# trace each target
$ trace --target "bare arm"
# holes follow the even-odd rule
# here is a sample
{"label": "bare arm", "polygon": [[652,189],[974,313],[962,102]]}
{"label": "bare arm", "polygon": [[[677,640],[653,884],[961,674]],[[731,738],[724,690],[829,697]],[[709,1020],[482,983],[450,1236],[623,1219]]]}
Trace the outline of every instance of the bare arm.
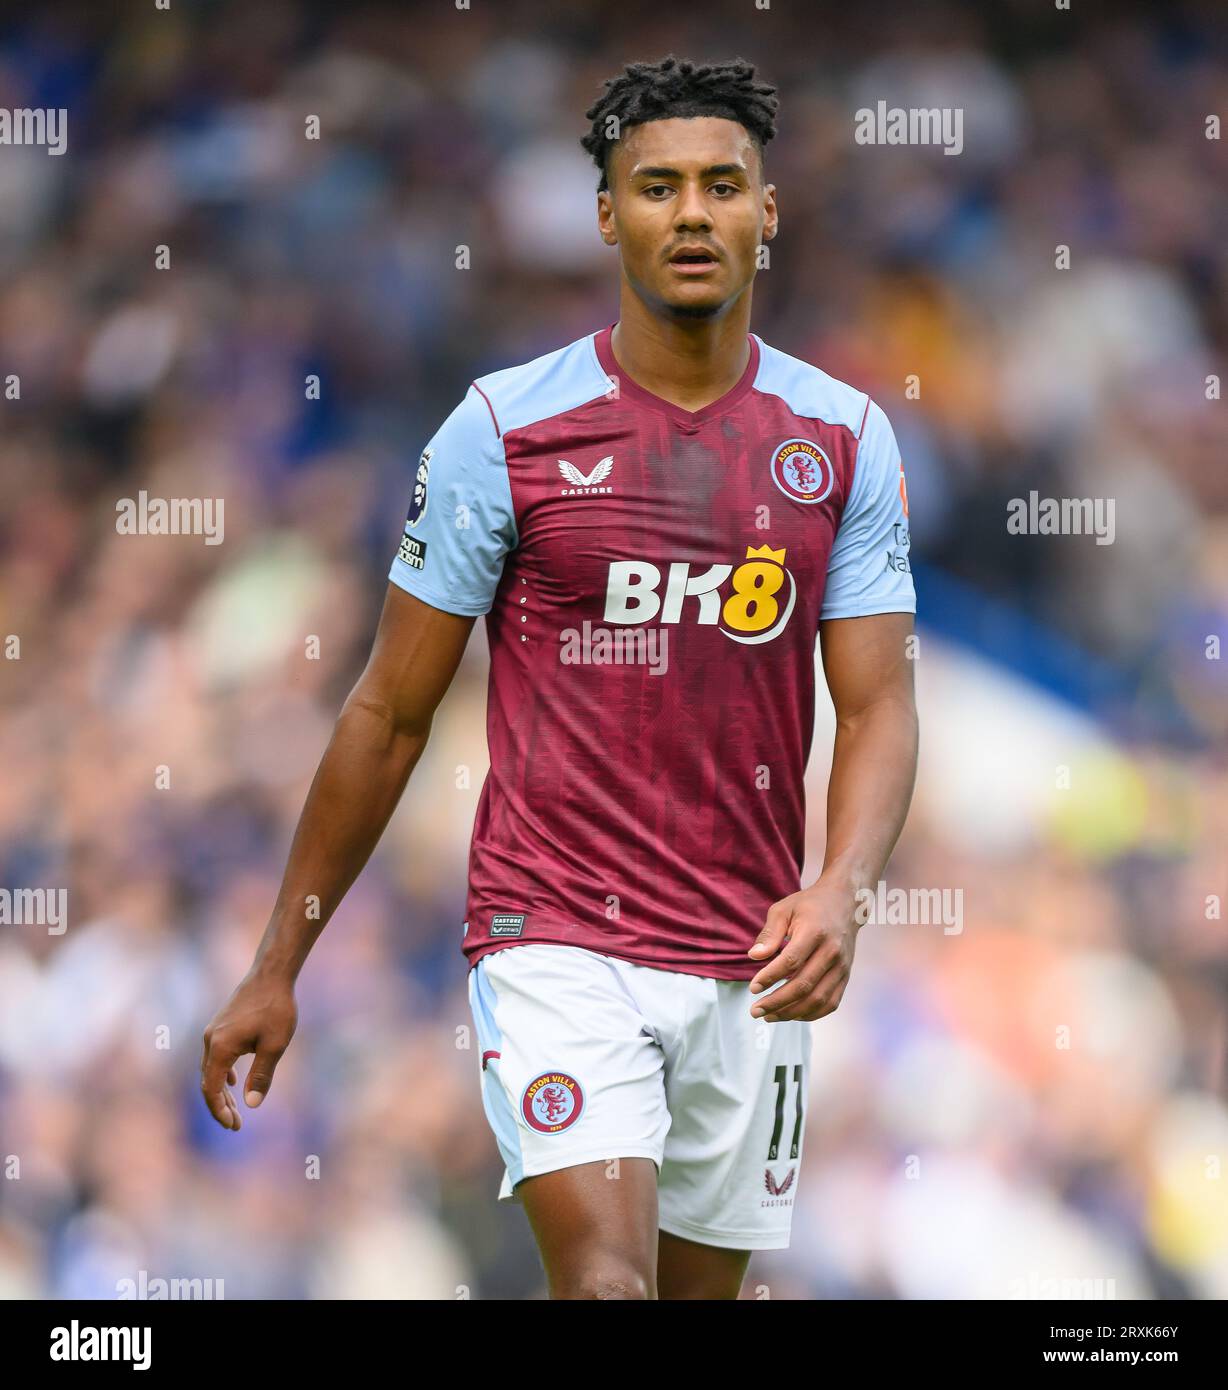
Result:
{"label": "bare arm", "polygon": [[827,842],[823,871],[815,884],[773,905],[750,956],[770,962],[755,976],[750,989],[756,993],[786,979],[768,1000],[758,999],[750,1012],[771,1022],[788,1019],[817,1019],[837,1008],[849,976],[858,925],[855,912],[860,892],[878,883],[902,829],[914,787],[918,742],[912,663],[905,647],[914,625],[911,613],[897,613],[828,621],[820,625],[822,657],[838,720],[829,788]]}
{"label": "bare arm", "polygon": [[912,661],[906,656],[906,642],[914,627],[911,614],[888,614],[870,618],[829,621],[821,626],[822,656],[837,718],[833,764],[828,789],[828,824],[823,876],[840,873],[854,891],[878,883],[903,828],[915,782],[918,742]]}
{"label": "bare arm", "polygon": [[274,1069],[291,1038],[297,1021],[292,987],[311,948],[374,849],[427,742],[434,714],[459,665],[475,619],[437,610],[390,583],[368,664],[345,702],[312,783],[294,835],[280,891],[250,971],[205,1031],[201,1086],[209,1110],[224,1128],[240,1128],[239,1110],[225,1083],[237,1085],[234,1062],[248,1051],[256,1054],[247,1081],[246,1100],[255,1107],[269,1089]]}
{"label": "bare arm", "polygon": [[[459,664],[475,619],[435,610],[390,582],[368,664],[345,702],[306,799],[292,844],[282,886],[256,957],[255,966],[297,977],[313,944],[372,853],[426,744],[434,714]],[[307,895],[319,897],[319,920],[306,918]]]}

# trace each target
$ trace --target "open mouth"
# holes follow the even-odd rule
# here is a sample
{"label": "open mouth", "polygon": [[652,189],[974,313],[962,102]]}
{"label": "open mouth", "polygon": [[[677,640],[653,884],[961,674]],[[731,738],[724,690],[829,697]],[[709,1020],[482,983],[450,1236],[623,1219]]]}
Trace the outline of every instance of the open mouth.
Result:
{"label": "open mouth", "polygon": [[716,268],[717,262],[713,257],[705,253],[697,252],[693,253],[683,253],[671,259],[670,263],[672,267],[681,272],[690,274],[699,273]]}

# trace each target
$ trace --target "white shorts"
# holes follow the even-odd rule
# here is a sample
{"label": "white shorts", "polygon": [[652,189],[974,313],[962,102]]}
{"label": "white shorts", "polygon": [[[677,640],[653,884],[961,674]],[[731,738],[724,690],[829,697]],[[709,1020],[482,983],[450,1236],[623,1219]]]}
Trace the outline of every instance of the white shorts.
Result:
{"label": "white shorts", "polygon": [[479,1042],[483,1104],[506,1166],[499,1197],[511,1201],[522,1178],[592,1161],[647,1156],[658,1166],[659,1229],[697,1242],[730,1249],[786,1249],[801,1165],[810,1052],[810,1024],[799,1020],[767,1024],[748,1012],[756,999],[745,981],[725,981],[644,966],[574,946],[528,944],[503,948],[484,957],[468,972],[469,998]]}

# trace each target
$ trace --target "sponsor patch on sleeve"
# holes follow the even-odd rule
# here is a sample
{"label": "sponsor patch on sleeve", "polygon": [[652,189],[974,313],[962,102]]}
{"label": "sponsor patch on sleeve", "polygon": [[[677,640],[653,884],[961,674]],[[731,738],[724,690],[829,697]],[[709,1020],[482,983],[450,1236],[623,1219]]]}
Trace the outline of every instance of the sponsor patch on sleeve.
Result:
{"label": "sponsor patch on sleeve", "polygon": [[408,565],[419,570],[423,569],[427,546],[426,541],[405,533],[402,538],[398,551],[398,558]]}

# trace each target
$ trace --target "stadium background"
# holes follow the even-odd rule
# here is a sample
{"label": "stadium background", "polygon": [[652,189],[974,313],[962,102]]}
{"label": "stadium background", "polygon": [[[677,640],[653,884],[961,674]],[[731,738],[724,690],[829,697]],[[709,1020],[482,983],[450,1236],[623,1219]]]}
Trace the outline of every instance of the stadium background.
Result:
{"label": "stadium background", "polygon": [[[0,884],[67,886],[70,929],[0,928],[0,1297],[114,1296],[119,1278],[223,1278],[226,1297],[541,1297],[543,1284],[522,1212],[494,1202],[500,1166],[480,1105],[459,945],[467,838],[484,767],[485,642],[481,625],[395,821],[300,977],[300,1028],[265,1104],[236,1137],[209,1120],[197,1089],[201,1029],[245,970],[274,898],[294,822],[333,720],[367,653],[419,450],[475,376],[555,348],[616,318],[616,264],[594,231],[595,173],[577,143],[602,80],[634,58],[747,56],[780,90],[779,134],[767,153],[783,223],[755,290],[754,330],[876,395],[894,422],[908,471],[920,613],[921,779],[890,884],[963,891],[963,932],[922,925],[867,928],[842,1008],[817,1025],[807,1148],[791,1251],[754,1258],[746,1297],[1004,1297],[1068,1278],[1119,1297],[1228,1297],[1225,933],[1207,900],[1228,890],[1225,664],[1206,658],[1206,638],[1228,636],[1227,405],[1205,394],[1228,349],[1228,144],[1205,138],[1208,114],[1228,115],[1227,32],[1216,4],[1120,5],[1098,20],[1035,3],[872,6],[588,4],[245,6],[175,3],[171,11],[61,3],[0,17],[0,106],[68,108],[68,153],[0,147],[0,377],[20,376],[20,400],[0,399],[0,634],[20,636],[20,659],[0,662]],[[852,112],[878,102],[964,107],[965,152],[856,146]],[[225,498],[226,541],[116,535],[115,502],[138,493]],[[1116,540],[1006,535],[1006,504],[1030,492],[1116,499]],[[812,868],[821,855],[830,710],[821,713],[810,780]]]}

